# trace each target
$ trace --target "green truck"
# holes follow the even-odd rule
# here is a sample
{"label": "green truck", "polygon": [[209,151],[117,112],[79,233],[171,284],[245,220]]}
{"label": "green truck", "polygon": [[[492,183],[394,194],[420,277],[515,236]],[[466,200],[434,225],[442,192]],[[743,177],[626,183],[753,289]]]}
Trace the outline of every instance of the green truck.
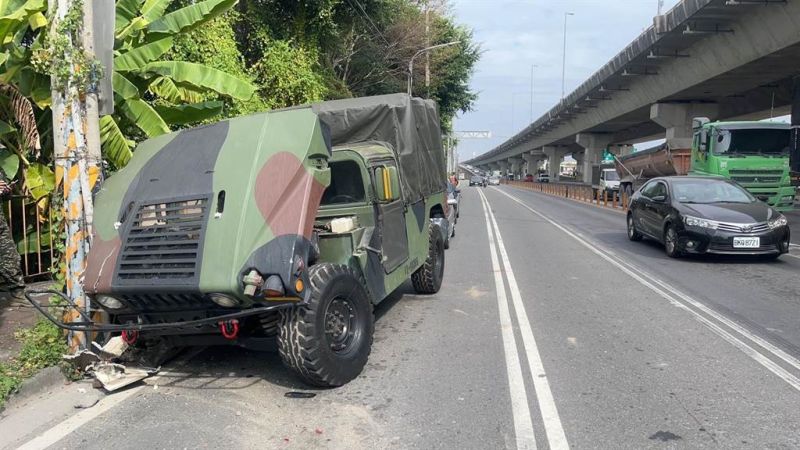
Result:
{"label": "green truck", "polygon": [[440,290],[445,262],[444,241],[446,234],[446,175],[436,103],[398,94],[327,102],[232,119],[151,139],[140,144],[129,165],[106,181],[96,201],[93,241],[83,285],[94,309],[105,311],[111,321],[98,324],[83,310],[84,322],[67,324],[49,315],[59,326],[70,330],[121,333],[125,342],[156,340],[167,345],[224,344],[250,346],[276,339],[282,362],[308,383],[320,386],[341,386],[356,377],[366,364],[373,340],[373,307],[410,279],[417,293],[432,294]]}
{"label": "green truck", "polygon": [[779,210],[785,211],[793,208],[796,188],[792,180],[791,163],[798,158],[792,127],[788,124],[765,122],[711,122],[705,118],[694,118],[693,123],[694,134],[691,149],[671,148],[666,144],[647,150],[616,158],[616,170],[620,177],[620,189],[630,197],[633,191],[649,179],[657,176],[690,175],[718,176],[736,181],[759,199]]}

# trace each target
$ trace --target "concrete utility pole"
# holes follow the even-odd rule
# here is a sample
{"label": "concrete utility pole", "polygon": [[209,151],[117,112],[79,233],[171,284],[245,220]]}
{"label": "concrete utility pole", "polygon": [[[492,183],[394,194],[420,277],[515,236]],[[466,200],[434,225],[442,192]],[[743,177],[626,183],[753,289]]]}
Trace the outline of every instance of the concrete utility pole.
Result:
{"label": "concrete utility pole", "polygon": [[[51,83],[56,179],[61,182],[63,197],[62,212],[65,224],[66,238],[65,254],[66,262],[66,291],[69,298],[88,315],[91,306],[81,283],[91,242],[93,218],[93,191],[101,179],[101,160],[98,105],[96,86],[80,86],[73,70],[65,79],[59,79],[54,76]],[[59,32],[59,25],[73,8],[82,8],[83,21],[73,33],[65,33],[70,45],[68,49],[57,49],[52,64],[58,63],[57,59],[62,58],[71,68],[86,61],[74,61],[80,57],[92,62],[94,55],[92,30],[93,24],[92,0],[49,0],[49,9],[55,12],[50,31],[52,36]],[[86,347],[91,338],[85,334],[70,332],[69,345],[72,352]],[[67,311],[64,320],[69,321],[82,320],[76,311]],[[80,52],[83,48],[84,57]]]}
{"label": "concrete utility pole", "polygon": [[[426,59],[425,66],[425,80],[426,94],[429,98],[430,94],[429,90],[430,86],[430,54],[428,51],[425,55]],[[425,43],[426,47],[430,47],[429,20],[429,14],[430,10],[427,2],[425,4],[425,31],[426,41]]]}
{"label": "concrete utility pole", "polygon": [[561,99],[563,100],[565,96],[565,75],[566,55],[567,33],[567,20],[568,16],[572,16],[575,14],[571,12],[564,12],[564,26],[563,39],[562,62],[562,88]]}

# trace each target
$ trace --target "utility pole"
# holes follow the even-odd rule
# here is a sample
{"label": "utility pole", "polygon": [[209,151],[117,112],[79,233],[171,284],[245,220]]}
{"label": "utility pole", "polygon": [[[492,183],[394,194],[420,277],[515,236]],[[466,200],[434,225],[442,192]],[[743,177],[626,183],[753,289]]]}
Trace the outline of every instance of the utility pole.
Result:
{"label": "utility pole", "polygon": [[565,75],[566,55],[567,33],[567,17],[575,14],[571,12],[564,12],[564,26],[563,39],[562,62],[562,90],[561,99],[563,100],[565,96]]}
{"label": "utility pole", "polygon": [[[102,178],[97,85],[83,86],[73,70],[61,71],[53,70],[51,85],[56,179],[60,181],[63,195],[62,212],[66,235],[65,251],[66,265],[65,275],[67,295],[75,305],[89,315],[91,305],[81,283],[86,266],[87,256],[91,246],[93,218],[93,191]],[[63,65],[70,68],[82,66],[91,71],[97,70],[98,64],[94,64],[92,0],[49,0],[49,9],[55,12],[50,31],[52,43],[65,37],[68,45],[54,48],[51,65]],[[69,346],[72,351],[87,347],[91,337],[85,333],[69,332]],[[76,8],[81,8],[82,23],[78,23],[75,29],[65,29],[65,17]],[[68,309],[63,320],[70,321],[82,320],[78,312]],[[92,73],[87,79],[99,80],[99,73]]]}
{"label": "utility pole", "polygon": [[[425,54],[426,59],[425,66],[425,78],[426,96],[430,98],[430,52]],[[429,14],[430,10],[427,0],[425,6],[425,39],[426,37],[425,47],[430,47],[429,20]]]}
{"label": "utility pole", "polygon": [[530,82],[531,82],[530,105],[530,122],[533,123],[534,117],[534,91],[535,93],[534,86],[535,88],[534,79],[534,71],[538,66],[532,63],[531,68],[531,78]]}

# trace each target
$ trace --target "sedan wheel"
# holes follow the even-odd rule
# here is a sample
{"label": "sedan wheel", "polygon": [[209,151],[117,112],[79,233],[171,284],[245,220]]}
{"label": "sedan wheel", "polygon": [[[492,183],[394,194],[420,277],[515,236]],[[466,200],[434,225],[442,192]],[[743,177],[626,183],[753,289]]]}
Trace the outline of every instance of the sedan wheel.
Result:
{"label": "sedan wheel", "polygon": [[681,253],[678,249],[678,237],[674,225],[669,224],[665,231],[664,238],[665,249],[667,256],[673,258],[677,258],[681,256]]}
{"label": "sedan wheel", "polygon": [[627,216],[627,231],[629,240],[634,241],[641,241],[643,236],[636,228],[633,215],[632,213]]}

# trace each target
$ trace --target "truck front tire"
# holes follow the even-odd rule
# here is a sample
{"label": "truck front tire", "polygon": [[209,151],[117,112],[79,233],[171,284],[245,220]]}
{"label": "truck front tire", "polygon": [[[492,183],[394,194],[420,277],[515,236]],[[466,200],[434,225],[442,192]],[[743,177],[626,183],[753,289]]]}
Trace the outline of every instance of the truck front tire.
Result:
{"label": "truck front tire", "polygon": [[429,248],[428,255],[424,264],[417,271],[413,273],[411,278],[414,289],[418,294],[435,294],[440,290],[443,277],[445,261],[444,244],[439,226],[433,223],[429,224]]}
{"label": "truck front tire", "polygon": [[371,301],[363,283],[348,266],[324,263],[312,266],[309,270],[310,299],[307,305],[282,310],[278,337],[279,353],[284,364],[310,385],[326,387],[342,386],[357,377],[362,371],[370,354],[374,330],[374,320]]}

